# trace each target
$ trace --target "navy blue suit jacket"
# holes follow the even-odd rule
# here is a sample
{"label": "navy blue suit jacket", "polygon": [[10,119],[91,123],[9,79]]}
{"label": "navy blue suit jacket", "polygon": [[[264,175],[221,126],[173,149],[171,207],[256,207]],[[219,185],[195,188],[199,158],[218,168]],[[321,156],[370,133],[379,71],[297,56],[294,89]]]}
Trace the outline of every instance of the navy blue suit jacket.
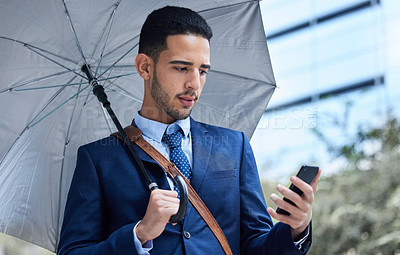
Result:
{"label": "navy blue suit jacket", "polygon": [[[248,140],[243,133],[200,123],[191,120],[191,129],[193,158],[192,185],[214,216],[224,232],[234,254],[302,254],[293,243],[289,226],[281,223],[273,224],[267,211],[253,154]],[[81,147],[78,152],[77,165],[68,196],[60,239],[58,254],[80,254],[129,255],[136,254],[133,238],[133,226],[144,217],[150,194],[142,175],[128,157],[120,141],[114,137],[109,137]],[[166,228],[162,234],[154,240],[152,254],[207,254],[211,255],[224,254],[220,244],[194,208],[190,204],[183,222],[176,225],[167,224]],[[169,189],[169,185],[162,169],[157,163],[135,145],[135,149],[160,188]],[[183,234],[185,230],[190,233],[190,238],[186,238]],[[306,251],[312,242],[308,241]]]}

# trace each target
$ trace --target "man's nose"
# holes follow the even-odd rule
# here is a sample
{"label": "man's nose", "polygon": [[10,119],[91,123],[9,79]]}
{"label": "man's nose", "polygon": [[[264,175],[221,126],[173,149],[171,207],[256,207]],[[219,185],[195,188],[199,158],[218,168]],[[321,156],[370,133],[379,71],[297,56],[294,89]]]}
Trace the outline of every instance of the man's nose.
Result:
{"label": "man's nose", "polygon": [[200,79],[200,75],[199,70],[195,69],[188,73],[188,75],[187,80],[185,85],[187,89],[197,90],[200,88],[201,84]]}

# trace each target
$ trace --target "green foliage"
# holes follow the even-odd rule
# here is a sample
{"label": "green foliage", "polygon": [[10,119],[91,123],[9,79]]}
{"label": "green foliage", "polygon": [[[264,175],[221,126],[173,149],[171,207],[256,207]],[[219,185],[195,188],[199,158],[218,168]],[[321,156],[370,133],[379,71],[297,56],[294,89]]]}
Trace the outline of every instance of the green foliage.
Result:
{"label": "green foliage", "polygon": [[[310,254],[315,255],[319,254],[324,255],[351,254],[374,255],[378,254],[387,255],[400,254],[400,178],[399,170],[400,162],[400,126],[398,120],[392,118],[387,121],[383,127],[373,128],[359,128],[354,138],[348,140],[347,144],[334,146],[333,143],[327,142],[328,148],[335,156],[344,158],[349,163],[344,170],[333,176],[323,178],[320,183],[318,192],[313,207],[313,245]],[[320,137],[324,138],[323,134],[316,132]]]}
{"label": "green foliage", "polygon": [[365,171],[349,170],[322,180],[316,198],[313,208],[313,216],[314,228],[313,232],[314,242],[311,254],[345,254],[349,251],[354,251],[358,254],[393,254],[400,251],[400,175],[397,167],[400,163],[400,153],[389,153],[384,159],[377,161],[370,169]]}

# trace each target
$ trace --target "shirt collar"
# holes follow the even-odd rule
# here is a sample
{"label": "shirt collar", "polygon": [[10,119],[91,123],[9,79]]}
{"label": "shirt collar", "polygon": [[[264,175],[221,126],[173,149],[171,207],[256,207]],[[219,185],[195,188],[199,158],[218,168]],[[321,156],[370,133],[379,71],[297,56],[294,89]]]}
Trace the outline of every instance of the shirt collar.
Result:
{"label": "shirt collar", "polygon": [[170,134],[176,132],[180,128],[182,129],[185,137],[188,137],[190,132],[190,117],[185,118],[187,119],[177,120],[171,124],[167,124],[148,119],[142,116],[137,112],[134,120],[134,124],[141,130],[144,135],[156,141],[161,142],[164,133]]}

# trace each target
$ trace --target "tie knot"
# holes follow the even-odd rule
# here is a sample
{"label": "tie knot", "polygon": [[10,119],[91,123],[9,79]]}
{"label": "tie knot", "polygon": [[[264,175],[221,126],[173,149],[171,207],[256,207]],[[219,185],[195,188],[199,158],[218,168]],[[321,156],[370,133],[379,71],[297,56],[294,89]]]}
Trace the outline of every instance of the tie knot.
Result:
{"label": "tie knot", "polygon": [[182,145],[182,131],[180,130],[174,133],[170,134],[164,134],[163,136],[163,140],[165,140],[167,144],[170,148],[171,150],[174,148],[183,146]]}

